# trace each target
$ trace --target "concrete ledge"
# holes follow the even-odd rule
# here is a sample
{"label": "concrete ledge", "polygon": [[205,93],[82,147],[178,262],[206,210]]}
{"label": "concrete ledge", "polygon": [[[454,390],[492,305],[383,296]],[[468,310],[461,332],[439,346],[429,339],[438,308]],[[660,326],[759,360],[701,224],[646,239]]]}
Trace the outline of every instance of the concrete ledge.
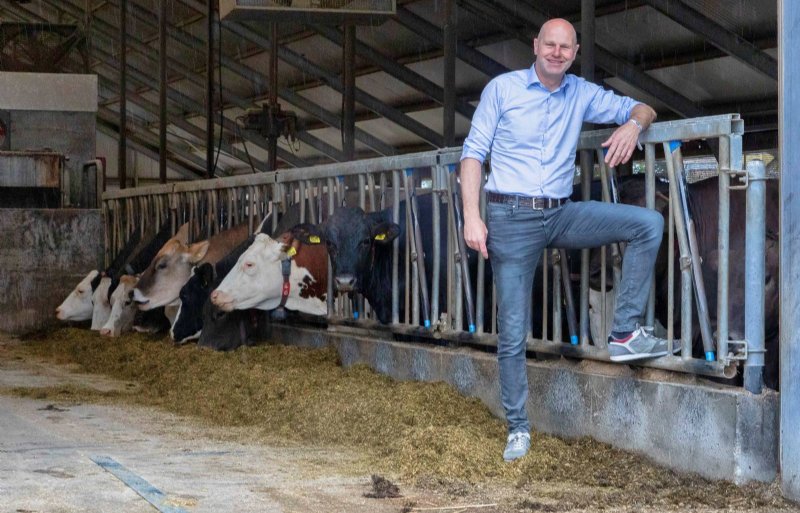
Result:
{"label": "concrete ledge", "polygon": [[[561,360],[528,362],[530,392],[527,407],[534,428],[538,431],[569,438],[587,436],[648,457],[660,464],[680,471],[695,472],[707,478],[729,480],[740,484],[749,481],[772,482],[776,477],[778,461],[778,393],[769,392],[756,396],[740,389],[729,388],[687,375],[599,362]],[[338,350],[343,366],[365,363],[377,371],[399,380],[446,381],[465,395],[478,398],[496,415],[503,419],[495,356],[467,348],[454,349],[377,339],[333,331],[321,331],[273,323],[270,337],[273,342],[306,347],[321,347],[330,344]]]}

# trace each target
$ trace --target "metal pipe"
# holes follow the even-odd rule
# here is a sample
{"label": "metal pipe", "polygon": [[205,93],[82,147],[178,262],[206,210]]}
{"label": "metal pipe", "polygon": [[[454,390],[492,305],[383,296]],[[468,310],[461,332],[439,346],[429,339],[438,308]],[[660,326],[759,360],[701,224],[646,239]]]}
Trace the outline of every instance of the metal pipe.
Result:
{"label": "metal pipe", "polygon": [[[399,243],[399,237],[393,241],[392,264],[392,323],[395,324],[399,323]],[[400,189],[400,171],[395,169],[392,173],[392,184],[393,200],[392,221],[399,225]]]}
{"label": "metal pipe", "polygon": [[119,17],[119,82],[119,114],[118,125],[119,129],[118,150],[118,172],[119,188],[124,190],[127,186],[127,86],[127,24],[126,20],[127,10],[127,0],[120,0]]}
{"label": "metal pipe", "polygon": [[[277,24],[274,20],[269,23],[270,38],[269,81],[269,96],[268,107],[271,120],[276,115],[278,107],[277,102],[277,85],[278,63]],[[272,129],[267,139],[268,143],[268,167],[271,171],[277,169],[277,136]]]}
{"label": "metal pipe", "polygon": [[680,184],[676,175],[675,166],[671,157],[673,143],[663,142],[665,158],[669,180],[670,194],[670,201],[673,206],[673,220],[676,227],[680,252],[679,262],[681,271],[681,338],[683,351],[691,352],[692,318],[692,290],[691,259],[690,250],[682,204],[678,199],[682,196],[679,190]]}
{"label": "metal pipe", "polygon": [[344,156],[346,160],[354,160],[355,152],[355,77],[356,73],[355,66],[355,26],[351,23],[345,23],[344,30],[342,91],[343,89],[342,136],[342,145]]}
{"label": "metal pipe", "polygon": [[431,318],[432,322],[437,323],[439,319],[439,300],[441,272],[441,244],[442,240],[441,225],[441,192],[442,188],[441,179],[442,166],[438,165],[431,168],[432,172],[432,239],[432,264],[431,303]]}
{"label": "metal pipe", "polygon": [[[656,205],[655,200],[655,144],[647,144],[645,147],[645,173],[646,195],[646,207],[654,210]],[[651,274],[651,283],[646,312],[645,317],[645,321],[648,326],[655,326],[655,268]]]}
{"label": "metal pipe", "polygon": [[[206,0],[206,7],[207,36],[206,43],[206,170],[207,178],[214,178],[214,173],[214,79],[213,75],[214,65],[214,31],[213,27],[214,23],[214,0]],[[161,0],[162,9],[165,9],[166,0]]]}
{"label": "metal pipe", "polygon": [[744,368],[744,388],[752,393],[760,395],[763,385],[764,355],[765,344],[764,335],[764,306],[766,231],[766,169],[762,160],[753,160],[747,163],[747,171],[749,179],[746,202],[745,287],[746,293],[745,314],[745,336],[748,356]]}
{"label": "metal pipe", "polygon": [[[717,330],[718,354],[728,356],[729,322],[729,255],[730,241],[729,237],[730,221],[730,175],[725,172],[719,172],[719,186],[718,262],[717,313]],[[732,135],[720,137],[719,142],[719,159],[720,169],[743,169],[741,146],[741,136]]]}
{"label": "metal pipe", "polygon": [[167,32],[166,28],[167,22],[167,3],[163,1],[159,3],[159,181],[163,184],[167,183],[167,125],[168,123],[167,112]]}
{"label": "metal pipe", "polygon": [[[477,272],[475,309],[476,311],[475,317],[476,333],[484,333],[485,316],[484,312],[485,308],[484,300],[485,290],[485,260],[481,254],[477,254]],[[480,185],[481,193],[479,197],[479,210],[481,218],[485,223],[486,215],[486,196],[483,192],[485,181],[485,167],[481,165],[481,180]]]}
{"label": "metal pipe", "polygon": [[790,171],[782,173],[780,184],[781,219],[780,228],[780,275],[779,279],[780,307],[780,443],[779,452],[781,475],[781,490],[785,496],[796,501],[800,501],[800,432],[797,428],[800,422],[800,347],[795,338],[800,330],[800,277],[800,223],[785,221],[800,219],[800,176],[791,170],[800,169],[800,145],[795,143],[794,134],[800,133],[800,96],[795,93],[800,82],[800,72],[796,64],[800,59],[800,3],[790,0],[778,0],[779,124],[780,161],[783,169]]}
{"label": "metal pipe", "polygon": [[[581,254],[579,314],[580,345],[588,345],[590,341],[589,312],[589,279],[590,249],[582,249]],[[593,155],[591,151],[583,149],[580,153],[581,185],[582,198],[585,202],[591,198],[591,185],[593,170]],[[606,340],[594,342],[598,344]]]}
{"label": "metal pipe", "polygon": [[456,63],[457,41],[457,30],[456,5],[455,0],[444,0],[444,13],[443,40],[444,53],[443,68],[443,87],[444,91],[443,112],[443,147],[455,146],[455,119],[456,97]]}

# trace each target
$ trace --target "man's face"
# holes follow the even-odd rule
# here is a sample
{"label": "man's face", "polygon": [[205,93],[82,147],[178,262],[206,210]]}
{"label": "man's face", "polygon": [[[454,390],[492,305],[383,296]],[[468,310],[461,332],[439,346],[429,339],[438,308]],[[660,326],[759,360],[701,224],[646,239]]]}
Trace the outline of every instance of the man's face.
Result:
{"label": "man's face", "polygon": [[556,23],[545,27],[540,37],[534,39],[534,52],[537,57],[536,62],[536,70],[542,80],[560,80],[575,60],[578,48],[572,28],[565,23]]}

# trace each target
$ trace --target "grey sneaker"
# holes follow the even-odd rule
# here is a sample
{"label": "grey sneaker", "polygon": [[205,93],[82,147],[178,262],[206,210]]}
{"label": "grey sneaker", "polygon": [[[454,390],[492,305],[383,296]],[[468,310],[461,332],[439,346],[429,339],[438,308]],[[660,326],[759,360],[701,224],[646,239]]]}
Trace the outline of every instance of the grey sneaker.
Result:
{"label": "grey sneaker", "polygon": [[530,447],[530,434],[526,432],[516,432],[509,435],[507,440],[507,444],[503,454],[504,460],[508,462],[518,459],[525,455],[528,451]]}
{"label": "grey sneaker", "polygon": [[[609,339],[608,348],[611,361],[621,362],[660,357],[668,354],[667,346],[668,340],[653,337],[649,330],[643,327],[638,327],[628,338],[623,341],[619,341],[612,338]],[[680,352],[680,344],[673,343],[673,352]]]}

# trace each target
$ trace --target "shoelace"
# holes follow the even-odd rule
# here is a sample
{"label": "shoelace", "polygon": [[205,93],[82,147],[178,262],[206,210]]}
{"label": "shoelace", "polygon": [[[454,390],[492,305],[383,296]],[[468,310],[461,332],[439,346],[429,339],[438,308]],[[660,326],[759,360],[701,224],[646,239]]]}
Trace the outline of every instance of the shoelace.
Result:
{"label": "shoelace", "polygon": [[511,450],[521,450],[525,448],[525,442],[526,438],[525,433],[515,433],[511,435],[509,442]]}

